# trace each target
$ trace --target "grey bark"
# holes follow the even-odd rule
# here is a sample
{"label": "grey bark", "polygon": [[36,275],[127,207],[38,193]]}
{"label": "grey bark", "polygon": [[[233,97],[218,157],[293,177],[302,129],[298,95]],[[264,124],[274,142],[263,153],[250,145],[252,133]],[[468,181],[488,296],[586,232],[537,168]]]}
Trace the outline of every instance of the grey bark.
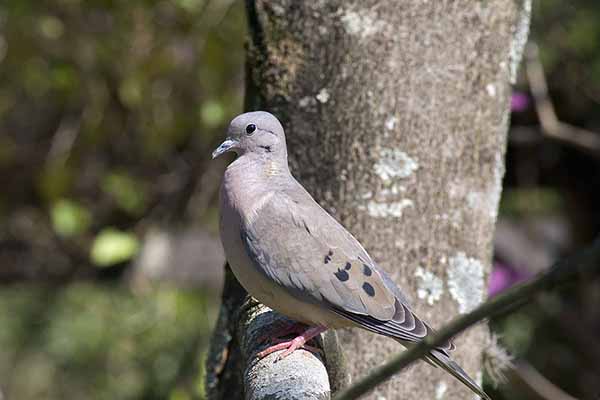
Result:
{"label": "grey bark", "polygon": [[[327,210],[340,220],[360,241],[412,299],[416,313],[436,327],[478,305],[486,295],[485,280],[490,268],[491,246],[503,175],[510,89],[509,85],[527,34],[530,1],[499,0],[381,1],[349,0],[325,1],[259,0],[248,2],[251,39],[248,45],[248,109],[265,109],[280,117],[286,130],[292,172]],[[464,399],[468,392],[442,371],[420,363],[381,386],[369,398],[419,399],[424,398]],[[339,332],[351,377],[361,376],[401,349],[394,341],[355,329]],[[481,352],[487,330],[480,326],[457,338],[455,357],[472,376],[481,376]]]}

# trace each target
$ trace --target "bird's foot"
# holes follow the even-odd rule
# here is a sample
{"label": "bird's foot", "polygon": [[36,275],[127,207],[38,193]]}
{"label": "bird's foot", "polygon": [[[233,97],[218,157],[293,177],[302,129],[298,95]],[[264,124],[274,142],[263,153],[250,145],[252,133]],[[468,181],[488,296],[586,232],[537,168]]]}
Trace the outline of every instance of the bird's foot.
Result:
{"label": "bird's foot", "polygon": [[258,343],[264,343],[271,340],[273,338],[281,338],[289,335],[293,333],[299,335],[305,332],[309,327],[305,324],[299,322],[291,321],[287,320],[278,324],[271,330],[260,335],[257,339]]}
{"label": "bird's foot", "polygon": [[305,344],[328,328],[320,326],[316,327],[306,327],[300,335],[291,340],[276,339],[277,343],[258,353],[258,358],[261,359],[270,354],[277,351],[284,350],[282,353],[277,356],[276,361],[279,361],[293,353],[296,350],[301,348],[317,354],[321,354],[321,350],[313,346]]}

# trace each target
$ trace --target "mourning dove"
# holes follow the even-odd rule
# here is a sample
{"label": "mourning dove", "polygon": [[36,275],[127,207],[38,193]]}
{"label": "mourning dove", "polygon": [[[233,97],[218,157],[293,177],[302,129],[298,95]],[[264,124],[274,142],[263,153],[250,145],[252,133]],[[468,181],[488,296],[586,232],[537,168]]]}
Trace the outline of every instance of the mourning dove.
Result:
{"label": "mourning dove", "polygon": [[[280,350],[279,358],[285,357],[297,349],[304,347],[309,340],[330,328],[357,327],[392,338],[407,346],[420,341],[433,330],[412,312],[406,297],[386,273],[372,259],[360,243],[339,223],[318,204],[289,172],[284,130],[278,119],[269,113],[259,111],[242,114],[233,119],[229,126],[226,140],[211,154],[215,158],[226,152],[235,152],[238,156],[225,170],[220,193],[220,233],[227,259],[235,276],[248,292],[262,303],[300,323],[289,330],[299,333],[298,337],[274,345],[259,353],[259,358]],[[483,391],[449,355],[455,345],[448,343],[434,349],[426,356],[426,360],[446,370],[482,398],[490,399]]]}

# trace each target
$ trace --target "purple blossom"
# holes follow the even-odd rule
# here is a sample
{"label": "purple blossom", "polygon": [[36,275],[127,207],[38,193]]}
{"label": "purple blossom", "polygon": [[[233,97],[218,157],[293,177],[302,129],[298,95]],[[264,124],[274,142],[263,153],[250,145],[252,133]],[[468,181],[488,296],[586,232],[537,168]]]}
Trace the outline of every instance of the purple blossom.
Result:
{"label": "purple blossom", "polygon": [[513,91],[511,98],[511,112],[522,112],[528,109],[530,104],[530,100],[529,96],[525,93],[517,91]]}
{"label": "purple blossom", "polygon": [[488,287],[488,293],[490,298],[496,295],[515,284],[528,279],[531,275],[530,273],[526,272],[521,268],[516,268],[510,265],[504,264],[499,262],[495,262],[489,278]]}

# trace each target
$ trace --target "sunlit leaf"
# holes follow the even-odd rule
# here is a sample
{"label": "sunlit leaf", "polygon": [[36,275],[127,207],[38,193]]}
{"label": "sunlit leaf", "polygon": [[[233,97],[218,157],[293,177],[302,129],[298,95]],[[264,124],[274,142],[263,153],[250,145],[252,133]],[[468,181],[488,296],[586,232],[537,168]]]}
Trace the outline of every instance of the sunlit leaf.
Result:
{"label": "sunlit leaf", "polygon": [[50,214],[53,228],[60,236],[71,237],[82,233],[89,227],[91,220],[91,214],[86,208],[72,200],[62,199],[52,205]]}
{"label": "sunlit leaf", "polygon": [[90,257],[93,263],[100,267],[108,267],[121,262],[127,261],[137,254],[139,247],[139,242],[135,235],[112,228],[106,228],[97,235],[93,243],[91,250]]}

